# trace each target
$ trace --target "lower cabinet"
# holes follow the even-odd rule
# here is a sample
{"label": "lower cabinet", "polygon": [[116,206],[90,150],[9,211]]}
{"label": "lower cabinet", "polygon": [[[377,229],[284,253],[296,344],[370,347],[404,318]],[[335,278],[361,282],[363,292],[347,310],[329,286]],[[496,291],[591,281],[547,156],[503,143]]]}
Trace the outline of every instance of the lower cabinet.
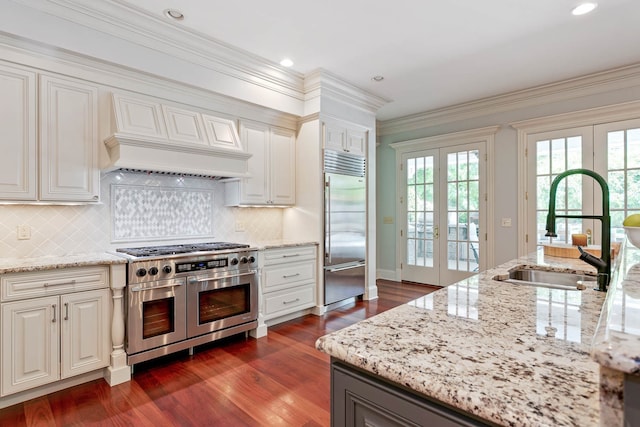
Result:
{"label": "lower cabinet", "polygon": [[0,308],[2,323],[0,334],[1,363],[0,370],[1,375],[0,396],[6,396],[108,366],[110,357],[110,290],[106,288],[26,299],[2,303]]}
{"label": "lower cabinet", "polygon": [[482,426],[486,424],[419,396],[334,360],[331,369],[331,427],[337,427],[374,426],[378,427],[427,426],[449,427],[456,426]]}
{"label": "lower cabinet", "polygon": [[262,255],[263,264],[261,279],[261,286],[262,316],[264,320],[271,320],[270,324],[278,323],[273,319],[299,312],[314,306],[316,302],[317,262],[315,245],[269,249],[265,250]]}

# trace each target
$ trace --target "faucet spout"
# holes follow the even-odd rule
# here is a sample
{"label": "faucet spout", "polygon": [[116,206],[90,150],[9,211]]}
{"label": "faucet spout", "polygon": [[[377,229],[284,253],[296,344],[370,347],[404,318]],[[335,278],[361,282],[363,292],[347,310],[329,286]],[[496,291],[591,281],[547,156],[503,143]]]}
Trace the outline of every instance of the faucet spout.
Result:
{"label": "faucet spout", "polygon": [[[588,169],[572,169],[559,174],[553,181],[551,185],[550,192],[549,209],[546,224],[546,236],[557,237],[556,230],[556,218],[563,218],[599,219],[601,222],[601,258],[598,258],[582,250],[582,248],[578,247],[581,254],[578,258],[597,268],[598,272],[597,282],[598,286],[597,290],[606,292],[608,287],[611,274],[610,235],[610,223],[609,192],[608,185],[602,176]],[[602,192],[602,215],[559,215],[555,213],[556,207],[556,198],[557,188],[560,182],[565,178],[575,174],[580,174],[589,176],[596,180],[599,184]]]}

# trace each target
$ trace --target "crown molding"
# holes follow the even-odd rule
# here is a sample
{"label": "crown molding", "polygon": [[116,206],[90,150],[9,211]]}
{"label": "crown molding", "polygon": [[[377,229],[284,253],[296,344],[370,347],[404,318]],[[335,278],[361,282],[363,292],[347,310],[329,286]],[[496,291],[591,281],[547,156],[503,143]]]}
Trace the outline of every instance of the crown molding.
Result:
{"label": "crown molding", "polygon": [[640,85],[640,63],[557,82],[491,97],[399,118],[378,122],[378,135],[380,136],[412,131],[429,127],[517,109],[566,100]]}
{"label": "crown molding", "polygon": [[390,147],[398,151],[408,151],[418,149],[433,148],[445,146],[449,145],[453,142],[460,144],[475,142],[482,140],[487,140],[493,137],[500,129],[499,125],[485,127],[462,131],[404,141],[389,144]]}
{"label": "crown molding", "polygon": [[166,21],[137,7],[128,5],[118,0],[104,0],[87,2],[86,0],[11,0],[19,4],[130,42],[210,69],[214,71],[300,100],[304,99],[303,87],[304,81],[302,74],[285,68],[251,53],[235,47],[201,33],[176,25],[167,25]]}
{"label": "crown molding", "polygon": [[158,98],[216,113],[222,117],[254,120],[296,130],[299,116],[249,102],[208,90],[154,75],[142,71],[130,69],[84,55],[0,32],[0,57],[4,60],[19,65],[31,67],[50,73],[56,73],[89,81],[105,86],[106,90],[116,89]]}
{"label": "crown molding", "polygon": [[309,102],[315,99],[321,99],[328,98],[360,109],[375,114],[377,110],[390,101],[382,97],[372,94],[349,83],[337,76],[324,69],[319,68],[306,74],[304,80],[304,86],[305,102]]}

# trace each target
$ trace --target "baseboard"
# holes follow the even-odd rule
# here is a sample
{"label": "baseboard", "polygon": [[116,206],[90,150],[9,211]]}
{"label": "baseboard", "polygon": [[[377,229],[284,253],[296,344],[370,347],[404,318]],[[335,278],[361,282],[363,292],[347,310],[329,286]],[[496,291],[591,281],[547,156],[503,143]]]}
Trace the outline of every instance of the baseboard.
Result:
{"label": "baseboard", "polygon": [[378,279],[382,279],[395,281],[399,280],[396,277],[396,271],[394,270],[387,270],[379,269],[376,271],[376,275]]}

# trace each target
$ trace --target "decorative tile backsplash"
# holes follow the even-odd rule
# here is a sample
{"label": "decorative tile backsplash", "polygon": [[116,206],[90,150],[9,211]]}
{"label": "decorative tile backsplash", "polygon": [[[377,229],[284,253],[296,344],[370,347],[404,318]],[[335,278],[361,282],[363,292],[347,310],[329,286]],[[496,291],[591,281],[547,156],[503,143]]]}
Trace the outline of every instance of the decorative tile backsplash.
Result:
{"label": "decorative tile backsplash", "polygon": [[213,225],[214,191],[203,189],[174,188],[121,185],[111,184],[111,195],[112,243],[133,241],[182,238],[183,239],[209,237],[214,235]]}
{"label": "decorative tile backsplash", "polygon": [[[52,205],[0,205],[0,257],[32,257],[52,255],[60,256],[93,252],[101,252],[121,247],[167,244],[167,240],[178,242],[230,241],[252,243],[278,240],[282,238],[282,208],[230,208],[224,206],[224,183],[212,179],[176,176],[164,174],[116,171],[102,175],[101,182],[101,203],[93,205],[56,206]],[[30,240],[17,240],[17,225],[29,225],[32,234]],[[236,231],[236,225],[242,225],[243,231]]]}

